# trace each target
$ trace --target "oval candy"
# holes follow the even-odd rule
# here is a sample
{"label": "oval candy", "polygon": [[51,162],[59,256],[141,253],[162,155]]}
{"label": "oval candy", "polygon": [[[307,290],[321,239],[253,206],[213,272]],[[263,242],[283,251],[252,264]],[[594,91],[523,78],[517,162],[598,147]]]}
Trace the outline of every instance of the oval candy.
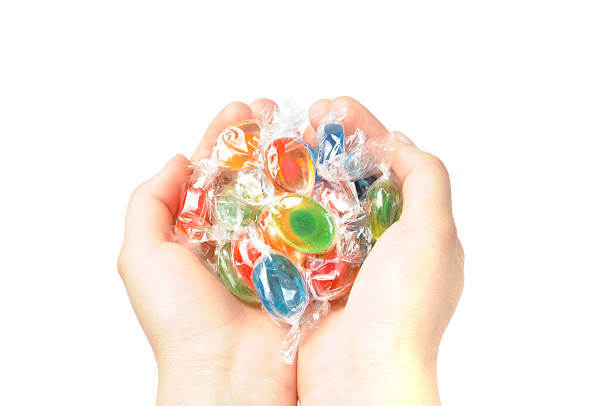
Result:
{"label": "oval candy", "polygon": [[396,186],[387,178],[382,177],[375,182],[370,188],[368,194],[368,202],[370,206],[369,215],[369,219],[372,232],[374,239],[378,240],[384,231],[400,218],[402,207],[402,197],[400,192]]}
{"label": "oval candy", "polygon": [[292,247],[285,242],[276,228],[273,224],[270,209],[264,209],[259,218],[258,223],[259,229],[264,241],[268,246],[286,256],[295,264],[301,267],[306,258],[306,254]]}
{"label": "oval candy", "polygon": [[235,235],[231,247],[231,260],[232,264],[244,282],[252,289],[254,289],[253,280],[253,270],[256,262],[262,254],[257,248],[251,239],[251,237],[245,230]]}
{"label": "oval candy", "polygon": [[322,254],[309,254],[306,262],[305,269],[309,276],[308,278],[313,295],[320,300],[332,300],[345,296],[350,290],[360,269],[362,253],[359,238],[359,233],[349,228],[345,228],[342,233],[336,245],[332,250]]}
{"label": "oval candy", "polygon": [[312,193],[312,197],[331,213],[338,221],[343,223],[350,220],[354,220],[365,215],[365,214],[359,202],[353,182],[341,181],[331,183],[326,181],[322,181],[317,183]]}
{"label": "oval candy", "polygon": [[312,198],[295,194],[285,196],[270,210],[272,223],[281,239],[290,246],[302,252],[309,253],[314,253],[326,251],[333,245],[335,237],[335,225],[332,217],[329,212]]}
{"label": "oval candy", "polygon": [[245,202],[237,198],[235,184],[229,184],[221,193],[213,198],[213,206],[214,222],[223,230],[229,231],[231,233],[241,225],[245,224],[247,220],[255,218],[257,210],[252,206]]}
{"label": "oval candy", "polygon": [[274,189],[268,178],[262,170],[258,169],[253,169],[239,173],[236,180],[235,189],[238,196],[246,202],[252,205],[261,205],[266,203],[274,193]]}
{"label": "oval candy", "polygon": [[297,138],[289,137],[281,137],[272,141],[266,150],[264,162],[266,172],[277,188],[286,192],[308,193],[313,188],[315,180],[315,168],[309,147]]}
{"label": "oval candy", "polygon": [[218,251],[217,268],[220,278],[222,282],[232,294],[242,300],[249,302],[258,302],[259,300],[257,295],[243,283],[241,276],[237,273],[232,261],[232,251],[231,242],[227,242],[222,245]]}
{"label": "oval candy", "polygon": [[250,119],[235,123],[223,130],[218,139],[212,154],[221,166],[230,170],[236,171],[254,166],[256,158],[255,153],[260,143],[261,123],[257,120]]}
{"label": "oval candy", "polygon": [[320,164],[344,152],[344,128],[342,122],[331,122],[324,125],[319,143],[317,157],[317,163]]}
{"label": "oval candy", "polygon": [[261,258],[256,265],[253,272],[253,279],[256,292],[265,308],[274,316],[287,321],[294,319],[302,314],[308,304],[309,296],[305,282],[301,275],[293,263],[287,258],[281,255],[272,253]]}

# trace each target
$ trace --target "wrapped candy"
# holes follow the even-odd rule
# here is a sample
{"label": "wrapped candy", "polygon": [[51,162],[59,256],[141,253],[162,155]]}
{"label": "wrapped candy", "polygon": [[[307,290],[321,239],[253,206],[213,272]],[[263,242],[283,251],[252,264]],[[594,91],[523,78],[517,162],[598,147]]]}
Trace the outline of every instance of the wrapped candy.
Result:
{"label": "wrapped candy", "polygon": [[248,204],[255,206],[260,206],[267,203],[273,195],[274,191],[272,184],[268,176],[261,169],[245,170],[238,174],[236,181],[235,188],[238,197]]}
{"label": "wrapped candy", "polygon": [[286,244],[301,252],[308,253],[324,252],[332,246],[335,236],[335,226],[334,221],[328,211],[313,199],[308,197],[297,194],[291,194],[281,198],[278,203],[270,208],[270,214],[273,226],[278,232],[278,234]]}
{"label": "wrapped candy", "polygon": [[184,185],[177,218],[177,228],[185,233],[191,242],[196,243],[206,241],[209,237],[208,233],[212,224],[210,202],[214,194],[215,181],[219,178],[220,173],[219,169],[212,160],[203,160],[191,165],[192,173],[186,184]]}
{"label": "wrapped candy", "polygon": [[259,238],[258,231],[251,228],[238,233],[233,240],[231,246],[231,261],[232,265],[236,270],[242,281],[254,291],[253,276],[253,271],[257,260],[261,257],[262,253],[255,243],[255,238]]}
{"label": "wrapped candy", "polygon": [[213,156],[219,163],[223,167],[233,171],[244,169],[255,166],[255,154],[260,142],[261,122],[257,120],[245,120],[234,124],[226,129],[221,133],[213,150]]}
{"label": "wrapped candy", "polygon": [[278,190],[286,192],[307,193],[313,188],[315,181],[315,172],[311,149],[305,142],[294,137],[280,137],[272,141],[265,151],[264,163],[267,174],[274,183]]}
{"label": "wrapped candy", "polygon": [[230,292],[238,298],[247,302],[258,302],[259,298],[254,292],[252,287],[249,287],[241,276],[237,271],[233,261],[232,252],[232,243],[228,241],[219,245],[217,255],[218,256],[217,269],[220,278],[223,284],[227,287]]}
{"label": "wrapped candy", "polygon": [[343,124],[339,121],[334,120],[334,118],[330,118],[328,122],[327,120],[319,125],[319,145],[317,163],[320,164],[344,152],[344,141],[345,141]]}
{"label": "wrapped candy", "polygon": [[261,299],[263,305],[273,316],[290,323],[301,315],[305,309],[308,303],[309,296],[306,284],[300,273],[294,264],[286,257],[280,254],[274,253],[270,253],[259,260],[253,271],[253,280],[256,292]]}
{"label": "wrapped candy", "polygon": [[314,327],[329,308],[329,302],[347,297],[371,248],[389,226],[399,218],[402,203],[400,191],[391,179],[386,153],[389,147],[387,138],[369,138],[361,129],[346,135],[341,113],[335,112],[324,118],[319,125],[315,145],[311,146],[302,139],[300,131],[305,119],[304,111],[291,107],[275,111],[271,120],[255,119],[238,122],[222,131],[212,153],[212,158],[193,163],[193,173],[185,185],[177,218],[176,227],[179,242],[189,245],[205,265],[215,271],[223,284],[237,299],[249,303],[259,303],[273,319],[292,326],[281,347],[281,356],[288,364],[294,360],[302,326]]}
{"label": "wrapped candy", "polygon": [[402,199],[401,194],[396,186],[386,176],[377,180],[369,189],[367,198],[370,209],[369,215],[370,223],[374,239],[378,240],[384,231],[400,218],[402,206]]}
{"label": "wrapped candy", "polygon": [[236,189],[236,183],[230,183],[224,187],[222,191],[213,197],[211,203],[211,220],[214,224],[218,225],[218,229],[230,234],[250,219],[254,219],[257,213],[257,208],[241,199]]}

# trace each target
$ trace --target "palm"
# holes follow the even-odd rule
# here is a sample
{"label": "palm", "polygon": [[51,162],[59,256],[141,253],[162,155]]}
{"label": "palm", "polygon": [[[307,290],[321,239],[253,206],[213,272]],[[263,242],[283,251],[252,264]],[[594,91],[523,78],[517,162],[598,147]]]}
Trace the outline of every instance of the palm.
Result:
{"label": "palm", "polygon": [[[177,244],[170,243],[165,247],[160,247],[162,256],[157,263],[174,264],[176,277],[169,281],[165,279],[166,285],[159,303],[158,315],[170,315],[165,328],[170,334],[169,339],[182,344],[179,356],[188,356],[202,364],[214,368],[223,365],[234,365],[234,378],[247,382],[253,379],[255,370],[262,390],[269,384],[278,397],[288,399],[295,398],[295,380],[294,367],[283,365],[279,355],[280,344],[285,333],[283,329],[270,322],[269,317],[257,307],[246,305],[237,299],[205,268],[200,264],[190,251]],[[163,308],[167,304],[171,304],[171,309]]]}
{"label": "palm", "polygon": [[[295,366],[285,366],[280,357],[280,346],[286,331],[276,325],[258,308],[244,304],[230,294],[218,279],[202,265],[197,256],[185,247],[173,242],[169,232],[179,204],[178,193],[189,173],[185,158],[175,157],[164,170],[136,190],[128,208],[126,234],[119,267],[135,311],[153,348],[160,371],[164,370],[202,377],[213,390],[206,390],[206,395],[233,404],[295,404],[296,383]],[[260,99],[250,107],[241,103],[232,103],[222,110],[212,123],[191,159],[196,160],[208,157],[218,135],[222,129],[235,122],[251,118],[263,110],[273,108],[273,102]],[[183,375],[178,381],[187,381]]]}
{"label": "palm", "polygon": [[404,285],[404,281],[388,277],[390,272],[397,274],[393,269],[407,269],[409,260],[406,256],[397,259],[397,244],[404,246],[408,243],[392,226],[371,252],[362,267],[347,301],[332,302],[332,308],[328,317],[324,319],[318,329],[306,331],[299,352],[298,375],[300,379],[298,393],[308,393],[314,390],[335,391],[350,384],[339,371],[358,360],[367,363],[371,361],[368,357],[368,353],[374,356],[379,352],[385,351],[387,343],[377,339],[377,333],[396,322],[395,314],[401,309],[394,301],[397,297],[392,290]]}
{"label": "palm", "polygon": [[[299,351],[298,374],[298,394],[305,404],[329,404],[346,403],[357,386],[366,387],[378,378],[383,384],[391,378],[395,362],[413,357],[416,362],[434,359],[442,335],[460,295],[462,283],[462,250],[456,236],[450,211],[430,216],[431,210],[450,203],[447,175],[438,160],[422,153],[414,157],[423,163],[409,162],[408,149],[392,153],[392,169],[403,182],[404,212],[399,221],[391,226],[377,242],[361,268],[346,303],[333,303],[329,317],[323,319],[319,328],[306,332]],[[384,135],[388,131],[362,106],[350,98],[318,102],[311,111],[311,122],[315,129],[324,112],[339,106],[347,112],[343,122],[349,133],[359,126],[372,136]],[[364,402],[362,397],[351,401]],[[430,190],[440,184],[440,190]]]}

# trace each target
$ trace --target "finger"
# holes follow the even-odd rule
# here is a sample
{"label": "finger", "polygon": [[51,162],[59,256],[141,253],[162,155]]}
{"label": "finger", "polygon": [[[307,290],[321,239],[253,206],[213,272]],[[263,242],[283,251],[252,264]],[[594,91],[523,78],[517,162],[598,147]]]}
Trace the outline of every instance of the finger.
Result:
{"label": "finger", "polygon": [[393,133],[390,155],[392,172],[398,177],[402,186],[403,208],[400,221],[406,224],[420,224],[424,225],[439,224],[447,225],[452,223],[452,213],[451,190],[448,172],[442,161],[435,156],[419,149],[404,135],[398,132]]}
{"label": "finger", "polygon": [[175,214],[180,202],[180,192],[190,173],[188,160],[183,155],[175,155],[157,175],[140,185],[133,193],[127,210],[125,240],[126,244],[137,243],[141,245],[159,244],[161,242],[169,240]]}
{"label": "finger", "polygon": [[210,157],[212,150],[216,143],[219,134],[227,127],[236,122],[252,118],[251,108],[243,102],[232,102],[223,108],[213,120],[204,135],[200,143],[196,149],[191,159],[192,161],[196,161],[202,159]]}
{"label": "finger", "polygon": [[278,108],[277,104],[273,101],[269,99],[263,98],[259,98],[250,104],[250,108],[252,112],[252,117],[258,119],[263,122],[270,122],[272,118],[274,111]]}
{"label": "finger", "polygon": [[325,99],[315,102],[309,111],[309,117],[311,124],[316,131],[322,119],[326,117],[331,112],[343,116],[342,121],[346,134],[353,134],[358,127],[372,138],[384,137],[388,132],[386,128],[378,120],[371,112],[356,100],[350,97],[344,96],[330,101]]}
{"label": "finger", "polygon": [[[394,133],[390,150],[391,169],[399,179],[402,186],[403,206],[401,221],[406,224],[425,224],[429,225],[433,222],[444,224],[452,224],[452,214],[450,184],[447,171],[444,165],[438,158],[419,149],[404,135],[400,133]],[[309,115],[312,127],[316,128],[324,117],[331,111],[345,116],[342,120],[346,133],[353,133],[357,127],[366,132],[369,140],[380,139],[388,135],[388,131],[385,127],[370,111],[357,101],[349,97],[340,97],[331,101],[322,100],[317,102],[311,107]]]}
{"label": "finger", "polygon": [[328,114],[330,107],[331,99],[320,99],[312,104],[310,108],[308,113],[311,124],[316,130],[320,121],[322,119]]}
{"label": "finger", "polygon": [[311,147],[315,147],[316,145],[316,132],[310,123],[305,130],[303,136],[304,141],[306,141]]}

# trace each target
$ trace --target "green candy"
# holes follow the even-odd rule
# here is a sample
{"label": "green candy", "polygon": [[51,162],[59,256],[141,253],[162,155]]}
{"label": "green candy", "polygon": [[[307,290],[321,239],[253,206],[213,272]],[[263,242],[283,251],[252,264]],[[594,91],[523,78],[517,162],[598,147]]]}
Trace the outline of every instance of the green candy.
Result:
{"label": "green candy", "polygon": [[297,194],[284,196],[278,205],[273,209],[272,216],[273,224],[278,231],[280,236],[285,243],[299,251],[306,253],[316,253],[326,251],[332,247],[335,240],[335,224],[331,215],[327,210],[312,198]]}
{"label": "green candy", "polygon": [[402,197],[400,192],[396,186],[387,178],[380,178],[371,186],[368,192],[369,212],[369,220],[374,239],[378,240],[384,231],[400,218],[402,207]]}
{"label": "green candy", "polygon": [[231,187],[224,191],[221,195],[217,196],[215,200],[215,216],[218,224],[224,229],[232,232],[237,229],[240,225],[245,225],[248,220],[255,220],[258,211],[257,208],[236,198],[235,189]]}
{"label": "green candy", "polygon": [[232,262],[231,249],[231,243],[227,242],[219,249],[217,263],[217,267],[220,278],[222,282],[232,294],[243,301],[252,302],[259,302],[257,295],[253,292],[243,283],[235,269]]}

